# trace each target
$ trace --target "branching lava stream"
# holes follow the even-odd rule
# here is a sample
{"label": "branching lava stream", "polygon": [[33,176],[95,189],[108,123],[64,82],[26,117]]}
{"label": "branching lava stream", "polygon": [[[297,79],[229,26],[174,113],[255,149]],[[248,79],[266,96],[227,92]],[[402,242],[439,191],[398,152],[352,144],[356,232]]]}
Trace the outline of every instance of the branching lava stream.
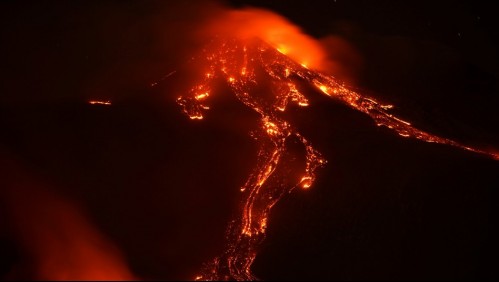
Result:
{"label": "branching lava stream", "polygon": [[[286,51],[282,46],[276,46],[259,39],[239,39],[218,37],[204,48],[202,54],[194,59],[196,63],[205,68],[203,77],[191,90],[189,94],[178,98],[177,102],[182,106],[185,113],[193,120],[203,119],[204,112],[209,109],[208,102],[211,95],[215,79],[225,80],[239,101],[259,114],[261,126],[255,137],[260,144],[257,167],[249,177],[241,189],[243,196],[243,209],[239,217],[230,223],[227,233],[227,246],[225,252],[209,263],[196,280],[255,280],[250,268],[257,253],[257,248],[264,237],[270,210],[282,196],[290,192],[297,187],[304,189],[311,188],[316,178],[317,170],[327,163],[321,155],[295,128],[284,119],[282,114],[291,102],[303,107],[308,106],[308,100],[299,90],[295,83],[296,77],[309,83],[322,93],[370,116],[378,126],[387,126],[402,137],[415,138],[423,141],[449,145],[477,153],[484,154],[497,159],[498,155],[465,146],[451,140],[439,137],[415,128],[409,123],[389,113],[390,105],[383,105],[372,99],[350,90],[331,76],[308,68],[305,62],[298,62],[285,55]],[[271,177],[282,162],[282,157],[286,150],[286,141],[290,138],[296,138],[303,144],[306,154],[306,164],[299,181],[293,185],[285,185]],[[259,82],[257,76],[262,71],[270,78],[272,97],[263,98],[255,93],[255,89]]]}

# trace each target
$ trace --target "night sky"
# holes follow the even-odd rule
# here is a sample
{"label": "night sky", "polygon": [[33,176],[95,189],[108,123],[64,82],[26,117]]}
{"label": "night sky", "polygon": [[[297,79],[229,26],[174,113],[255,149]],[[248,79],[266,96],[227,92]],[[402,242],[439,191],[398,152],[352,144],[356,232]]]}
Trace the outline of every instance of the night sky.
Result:
{"label": "night sky", "polygon": [[[171,1],[4,1],[0,4],[0,251],[0,277],[7,279],[33,279],[31,259],[23,249],[12,206],[22,206],[28,217],[36,221],[39,211],[44,209],[44,199],[25,194],[32,190],[46,189],[76,204],[100,232],[121,250],[133,274],[144,280],[193,279],[203,264],[222,252],[226,225],[237,213],[240,203],[239,191],[256,162],[257,145],[249,135],[254,117],[222,87],[205,120],[195,123],[185,116],[174,100],[186,86],[181,70],[194,51],[204,44],[190,36],[215,7],[237,8],[250,5],[278,12],[316,38],[335,36],[348,44],[332,52],[332,59],[339,62],[342,77],[356,90],[396,106],[395,112],[424,130],[483,149],[499,152],[499,40],[497,11],[489,1],[308,1],[237,1],[178,4]],[[384,127],[377,127],[369,117],[309,90],[311,105],[305,109],[290,108],[290,120],[329,161],[311,190],[297,190],[283,198],[271,212],[268,234],[252,267],[256,276],[264,280],[299,279],[336,280],[444,280],[497,279],[497,207],[499,180],[499,161],[451,147],[402,138]],[[111,100],[112,106],[88,105],[90,99]],[[9,197],[17,189],[20,197]],[[177,69],[176,75],[164,77]]]}

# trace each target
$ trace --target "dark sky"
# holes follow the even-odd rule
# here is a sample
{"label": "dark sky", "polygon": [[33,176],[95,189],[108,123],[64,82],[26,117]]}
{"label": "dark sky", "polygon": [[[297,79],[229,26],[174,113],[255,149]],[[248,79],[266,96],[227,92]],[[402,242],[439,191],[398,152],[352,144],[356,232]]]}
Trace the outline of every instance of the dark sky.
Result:
{"label": "dark sky", "polygon": [[[175,4],[168,1],[39,1],[33,2],[15,1],[0,3],[1,56],[0,73],[0,149],[1,155],[0,190],[12,189],[20,179],[32,181],[78,203],[96,226],[122,250],[134,274],[145,279],[192,279],[201,265],[222,251],[225,227],[238,208],[238,191],[255,163],[256,146],[248,134],[246,110],[230,98],[216,99],[208,118],[199,124],[191,122],[174,102],[182,79],[166,80],[155,88],[149,85],[181,66],[198,45],[188,35],[209,12],[213,4]],[[320,172],[317,184],[309,191],[297,191],[284,198],[272,211],[267,237],[252,269],[260,279],[376,280],[381,279],[497,279],[493,257],[497,252],[497,188],[499,184],[499,163],[485,157],[443,146],[400,138],[386,129],[378,127],[367,117],[333,101],[314,96],[310,108],[292,111],[292,119],[300,131],[322,152],[330,164]],[[254,6],[268,8],[287,17],[316,38],[334,35],[344,39],[362,60],[351,74],[355,89],[398,106],[397,113],[423,129],[479,147],[499,151],[499,116],[496,109],[499,101],[498,19],[492,4],[474,1],[227,1],[227,7]],[[12,227],[11,211],[5,207],[9,199],[3,194],[0,220],[1,278],[29,264]],[[112,99],[111,107],[87,105],[86,101],[93,98]]]}

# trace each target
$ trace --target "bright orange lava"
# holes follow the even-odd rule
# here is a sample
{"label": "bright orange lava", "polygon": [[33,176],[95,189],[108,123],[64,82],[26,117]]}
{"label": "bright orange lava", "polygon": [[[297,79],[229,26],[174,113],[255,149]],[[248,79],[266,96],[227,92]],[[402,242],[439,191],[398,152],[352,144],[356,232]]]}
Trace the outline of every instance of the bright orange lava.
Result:
{"label": "bright orange lava", "polygon": [[109,100],[101,101],[103,100],[91,100],[87,102],[92,105],[104,105],[108,106],[112,105],[111,101]]}
{"label": "bright orange lava", "polygon": [[[462,145],[454,141],[436,136],[413,127],[409,123],[387,112],[394,106],[381,104],[375,100],[350,90],[333,77],[316,70],[311,69],[305,64],[286,54],[292,50],[289,45],[284,46],[265,40],[265,35],[262,39],[241,37],[217,38],[204,48],[201,56],[196,59],[196,64],[204,67],[202,77],[186,96],[179,97],[177,101],[183,108],[184,112],[192,119],[202,119],[205,110],[209,109],[208,105],[215,79],[224,79],[239,101],[260,115],[261,128],[258,138],[260,149],[258,153],[258,166],[241,189],[244,194],[244,207],[240,216],[232,222],[227,233],[228,246],[223,254],[215,259],[196,280],[250,280],[255,279],[251,272],[250,268],[257,253],[257,248],[264,237],[270,210],[279,200],[284,195],[296,188],[309,189],[316,179],[317,170],[327,163],[321,155],[296,129],[283,118],[282,114],[290,103],[305,107],[309,104],[308,100],[298,89],[294,81],[298,79],[315,86],[320,93],[342,102],[349,106],[370,116],[378,126],[387,126],[402,137],[415,138],[423,141],[449,145],[497,158],[497,155]],[[277,169],[283,165],[282,160],[288,149],[285,143],[291,138],[299,140],[305,148],[306,156],[305,168],[299,181],[293,185],[284,185],[273,177]],[[263,99],[255,94],[260,77],[257,72],[262,70],[269,77],[273,98]]]}
{"label": "bright orange lava", "polygon": [[[259,114],[261,121],[261,131],[258,139],[261,144],[258,154],[258,166],[241,189],[244,194],[244,207],[240,217],[230,225],[227,238],[228,244],[225,253],[215,259],[202,274],[196,277],[197,280],[218,280],[223,279],[250,280],[255,278],[251,273],[250,267],[257,254],[257,247],[264,237],[270,211],[280,198],[295,188],[309,189],[315,181],[317,170],[327,163],[321,155],[299,132],[282,117],[281,113],[285,111],[290,102],[302,106],[307,106],[309,102],[305,96],[300,92],[291,76],[298,78],[315,86],[320,93],[343,102],[349,106],[370,116],[378,126],[385,126],[393,130],[402,137],[415,138],[423,141],[444,144],[497,158],[497,155],[462,145],[454,141],[436,136],[415,128],[408,122],[387,112],[394,106],[380,104],[375,100],[350,90],[331,76],[308,68],[286,56],[284,52],[261,40],[220,39],[205,48],[202,56],[198,59],[208,75],[204,76],[191,90],[189,95],[179,97],[177,101],[191,119],[202,119],[204,111],[209,108],[207,104],[215,78],[220,78],[226,81],[239,101]],[[306,165],[301,178],[295,185],[287,186],[281,184],[272,177],[278,167],[282,165],[281,160],[287,151],[286,142],[290,138],[296,138],[301,142],[306,150]],[[261,99],[253,94],[258,83],[256,69],[262,69],[271,79],[271,87],[275,99]]]}

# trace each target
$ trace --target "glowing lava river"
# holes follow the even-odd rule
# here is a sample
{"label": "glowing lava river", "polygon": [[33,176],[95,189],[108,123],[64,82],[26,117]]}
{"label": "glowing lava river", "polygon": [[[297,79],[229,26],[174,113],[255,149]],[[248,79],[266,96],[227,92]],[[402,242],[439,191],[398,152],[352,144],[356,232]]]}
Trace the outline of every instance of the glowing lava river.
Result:
{"label": "glowing lava river", "polygon": [[[205,111],[209,109],[209,102],[216,80],[224,80],[240,102],[257,113],[260,118],[260,129],[252,136],[259,142],[258,165],[240,189],[243,194],[242,212],[230,223],[227,232],[227,244],[224,253],[209,263],[196,280],[255,280],[250,268],[257,254],[257,249],[264,238],[270,211],[282,197],[296,188],[309,189],[315,181],[318,169],[325,165],[326,161],[307,139],[298,132],[283,116],[289,103],[294,103],[302,107],[308,106],[309,100],[298,90],[297,81],[308,83],[316,88],[318,92],[342,102],[352,108],[370,116],[378,126],[386,126],[402,137],[419,139],[423,141],[449,145],[498,159],[498,155],[476,149],[445,138],[438,137],[413,127],[410,123],[392,115],[389,111],[393,106],[380,104],[375,100],[350,90],[332,76],[310,69],[302,62],[298,62],[286,55],[280,47],[259,39],[217,38],[204,48],[202,54],[193,59],[198,66],[202,66],[204,70],[199,79],[187,95],[179,97],[177,101],[183,108],[184,112],[193,120],[202,120]],[[306,162],[300,175],[293,184],[277,171],[285,164],[285,156],[289,151],[288,144],[290,140],[297,140],[304,148]],[[271,96],[263,96],[258,88],[263,77],[270,86]]]}

